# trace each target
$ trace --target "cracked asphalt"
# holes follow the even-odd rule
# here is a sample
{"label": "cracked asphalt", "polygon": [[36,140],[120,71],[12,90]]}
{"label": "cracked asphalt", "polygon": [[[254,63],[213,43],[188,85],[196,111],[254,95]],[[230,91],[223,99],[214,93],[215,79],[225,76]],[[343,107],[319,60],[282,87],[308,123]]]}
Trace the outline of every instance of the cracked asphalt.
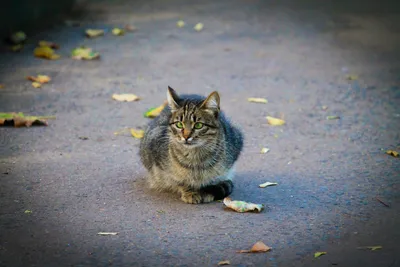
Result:
{"label": "cracked asphalt", "polygon": [[[387,149],[400,150],[400,9],[395,2],[384,1],[380,4],[362,2],[295,0],[274,1],[238,0],[204,1],[162,0],[142,1],[103,1],[82,2],[80,16],[70,17],[82,23],[77,28],[57,23],[49,29],[30,34],[28,43],[20,53],[0,52],[0,83],[6,86],[0,90],[0,112],[23,112],[34,115],[56,115],[47,127],[15,128],[0,126],[0,266],[217,266],[219,261],[229,260],[232,266],[334,266],[391,267],[400,266],[399,247],[400,200],[399,187],[400,159],[384,154]],[[238,213],[226,210],[221,202],[198,205],[184,204],[176,195],[155,193],[146,188],[145,173],[138,156],[139,141],[126,134],[114,135],[115,131],[128,127],[144,128],[149,119],[142,116],[148,108],[158,106],[164,101],[168,85],[183,93],[207,94],[217,89],[221,96],[221,107],[230,118],[242,128],[245,136],[245,148],[238,162],[233,199],[265,204],[267,209],[261,213]],[[40,39],[60,43],[60,59],[52,61],[34,58],[32,52]],[[122,36],[107,35],[88,40],[83,34],[86,28],[110,28],[133,24],[139,30]],[[89,46],[102,55],[98,61],[77,61],[70,58],[70,51],[80,45]],[[49,75],[53,81],[36,90],[24,77],[38,74]],[[273,248],[269,253],[239,254],[237,250],[248,249],[259,240]],[[113,101],[112,93],[134,93],[141,97],[140,101],[125,103]],[[285,118],[285,126],[274,127],[267,124],[266,115]],[[248,103],[247,97],[266,97],[268,104]],[[262,188],[257,186],[265,181],[278,182],[277,186]],[[199,22],[205,23],[203,31],[195,32],[192,27]],[[357,248],[380,245],[382,249],[374,251]],[[97,232],[119,232],[114,236],[98,236]],[[181,18],[187,23],[185,27],[177,28],[176,23]],[[315,251],[324,251],[328,253],[315,260]],[[271,148],[267,154],[260,154],[261,147]],[[349,81],[346,75],[358,75],[357,79]],[[340,116],[339,120],[326,120],[331,115]],[[377,197],[391,207],[384,206]]]}

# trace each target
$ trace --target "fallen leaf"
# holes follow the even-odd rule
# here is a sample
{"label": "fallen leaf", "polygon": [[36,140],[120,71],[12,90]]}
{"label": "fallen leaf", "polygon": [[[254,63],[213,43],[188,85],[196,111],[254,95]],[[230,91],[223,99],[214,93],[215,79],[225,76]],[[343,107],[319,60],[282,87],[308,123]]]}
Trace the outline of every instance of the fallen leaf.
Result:
{"label": "fallen leaf", "polygon": [[99,53],[93,52],[91,48],[87,48],[82,46],[82,47],[75,48],[72,52],[72,58],[78,60],[90,60],[97,59],[100,57]]}
{"label": "fallen leaf", "polygon": [[159,116],[159,115],[162,111],[167,105],[167,101],[166,100],[163,104],[155,108],[151,108],[144,113],[144,116],[148,118],[153,118]]}
{"label": "fallen leaf", "polygon": [[114,28],[113,30],[112,28],[112,34],[117,36],[121,36],[125,34],[125,31],[122,29],[118,28]]}
{"label": "fallen leaf", "polygon": [[53,49],[58,49],[61,47],[57,44],[52,42],[44,41],[40,41],[38,45],[40,46],[38,47],[49,47]]}
{"label": "fallen leaf", "polygon": [[324,110],[324,111],[328,109],[328,106],[322,106],[322,110]]}
{"label": "fallen leaf", "polygon": [[229,208],[241,213],[251,211],[260,212],[263,210],[264,206],[265,205],[260,204],[256,204],[243,201],[234,201],[230,199],[232,198],[227,197],[225,199],[224,197],[223,203]]}
{"label": "fallen leaf", "polygon": [[0,84],[0,89],[6,88],[5,87],[5,85],[4,84]]}
{"label": "fallen leaf", "polygon": [[268,116],[266,117],[269,124],[274,126],[278,126],[286,124],[285,123],[285,121],[281,119],[276,118]]}
{"label": "fallen leaf", "polygon": [[278,185],[278,183],[272,182],[266,182],[264,183],[259,185],[260,188],[265,188],[265,187]]}
{"label": "fallen leaf", "polygon": [[263,252],[267,252],[271,250],[271,248],[263,243],[264,242],[259,241],[255,243],[250,250],[241,250],[237,252],[240,253],[254,253]]}
{"label": "fallen leaf", "polygon": [[181,28],[185,26],[185,22],[183,20],[179,20],[179,22],[178,20],[176,24],[178,28]]}
{"label": "fallen leaf", "polygon": [[359,247],[356,249],[368,249],[373,251],[378,250],[384,248],[381,246],[367,246],[363,247]]}
{"label": "fallen leaf", "polygon": [[20,44],[26,41],[27,37],[27,36],[24,32],[20,31],[14,33],[9,36],[9,41],[14,44]]}
{"label": "fallen leaf", "polygon": [[114,135],[118,135],[129,132],[131,130],[129,129],[125,129],[121,130],[114,132]]}
{"label": "fallen leaf", "polygon": [[268,103],[268,100],[264,98],[249,98],[247,99],[249,102],[262,103]]}
{"label": "fallen leaf", "polygon": [[351,74],[353,75],[347,75],[346,78],[347,79],[351,81],[352,80],[358,80],[359,76],[358,78],[358,75]]}
{"label": "fallen leaf", "polygon": [[16,44],[18,45],[14,45],[10,47],[10,50],[13,52],[18,52],[22,50],[24,46],[21,44]]}
{"label": "fallen leaf", "polygon": [[340,119],[340,116],[327,116],[326,118],[327,120],[331,120]]}
{"label": "fallen leaf", "polygon": [[138,27],[136,27],[132,25],[125,25],[124,29],[127,31],[131,32],[139,30],[136,28]]}
{"label": "fallen leaf", "polygon": [[385,153],[394,157],[399,157],[399,153],[397,151],[391,150],[387,150]]}
{"label": "fallen leaf", "polygon": [[31,81],[36,82],[43,84],[43,83],[47,83],[52,79],[48,76],[44,75],[39,75],[36,77],[32,76],[28,76],[27,79]]}
{"label": "fallen leaf", "polygon": [[17,113],[0,113],[0,125],[14,125],[14,127],[22,127],[24,126],[29,127],[32,125],[43,125],[47,126],[48,124],[46,120],[49,119],[55,119],[55,117],[53,116],[26,116],[21,112]]}
{"label": "fallen leaf", "polygon": [[201,23],[197,23],[194,27],[194,30],[198,31],[198,32],[202,30],[204,27],[205,26]]}
{"label": "fallen leaf", "polygon": [[142,130],[130,129],[130,131],[133,137],[137,138],[139,139],[144,137],[144,131]]}
{"label": "fallen leaf", "polygon": [[264,148],[266,147],[262,148],[260,152],[261,154],[265,154],[269,152],[271,150],[268,148]]}
{"label": "fallen leaf", "polygon": [[42,84],[38,82],[32,82],[32,86],[35,88],[41,88]]}
{"label": "fallen leaf", "polygon": [[94,38],[96,37],[103,36],[104,34],[104,30],[100,29],[88,29],[85,31],[85,35],[90,38]]}
{"label": "fallen leaf", "polygon": [[24,212],[25,214],[29,214],[33,212],[30,210],[25,210]]}
{"label": "fallen leaf", "polygon": [[109,235],[116,235],[119,233],[117,232],[99,232],[98,235],[106,236]]}
{"label": "fallen leaf", "polygon": [[139,97],[133,94],[113,94],[112,97],[115,100],[120,101],[124,101],[129,102],[136,101],[140,99]]}
{"label": "fallen leaf", "polygon": [[314,258],[317,258],[323,255],[326,255],[328,253],[326,252],[315,252],[314,254]]}
{"label": "fallen leaf", "polygon": [[60,58],[60,55],[54,53],[56,52],[51,48],[47,46],[40,46],[34,49],[34,56],[36,57],[48,59],[54,60]]}
{"label": "fallen leaf", "polygon": [[88,140],[89,138],[85,136],[77,137],[81,140]]}
{"label": "fallen leaf", "polygon": [[230,265],[230,261],[228,260],[224,261],[222,261],[218,262],[218,266],[226,265]]}

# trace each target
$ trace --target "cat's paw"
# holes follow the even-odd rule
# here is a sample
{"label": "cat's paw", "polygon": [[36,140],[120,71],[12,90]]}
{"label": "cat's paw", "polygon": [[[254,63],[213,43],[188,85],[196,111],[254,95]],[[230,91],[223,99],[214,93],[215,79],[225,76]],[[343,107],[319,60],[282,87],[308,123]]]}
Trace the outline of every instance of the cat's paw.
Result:
{"label": "cat's paw", "polygon": [[185,203],[192,204],[197,204],[202,203],[203,198],[202,197],[200,193],[196,192],[183,192],[181,196],[181,200],[185,202]]}

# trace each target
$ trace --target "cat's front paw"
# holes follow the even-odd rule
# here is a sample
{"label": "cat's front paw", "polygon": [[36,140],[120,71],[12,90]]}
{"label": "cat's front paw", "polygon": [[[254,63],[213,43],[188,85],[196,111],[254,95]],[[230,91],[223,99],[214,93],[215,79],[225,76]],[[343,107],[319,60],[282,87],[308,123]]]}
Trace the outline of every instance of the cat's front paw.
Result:
{"label": "cat's front paw", "polygon": [[189,204],[193,204],[208,203],[213,201],[214,200],[214,196],[209,194],[202,194],[198,192],[183,192],[181,196],[182,201]]}

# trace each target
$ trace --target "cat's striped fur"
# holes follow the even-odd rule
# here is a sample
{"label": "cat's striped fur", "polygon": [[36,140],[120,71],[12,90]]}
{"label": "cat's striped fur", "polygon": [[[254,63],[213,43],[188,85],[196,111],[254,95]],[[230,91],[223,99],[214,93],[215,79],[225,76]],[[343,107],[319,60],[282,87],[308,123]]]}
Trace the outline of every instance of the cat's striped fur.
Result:
{"label": "cat's striped fur", "polygon": [[167,190],[180,193],[183,201],[187,203],[204,203],[222,199],[230,194],[233,189],[232,177],[234,170],[234,164],[237,160],[243,147],[243,136],[240,130],[231,124],[220,109],[220,101],[218,92],[211,93],[207,98],[197,95],[178,95],[172,88],[168,87],[167,97],[168,105],[159,116],[150,122],[140,143],[140,154],[142,163],[149,172],[148,179],[151,188],[158,190]]}

